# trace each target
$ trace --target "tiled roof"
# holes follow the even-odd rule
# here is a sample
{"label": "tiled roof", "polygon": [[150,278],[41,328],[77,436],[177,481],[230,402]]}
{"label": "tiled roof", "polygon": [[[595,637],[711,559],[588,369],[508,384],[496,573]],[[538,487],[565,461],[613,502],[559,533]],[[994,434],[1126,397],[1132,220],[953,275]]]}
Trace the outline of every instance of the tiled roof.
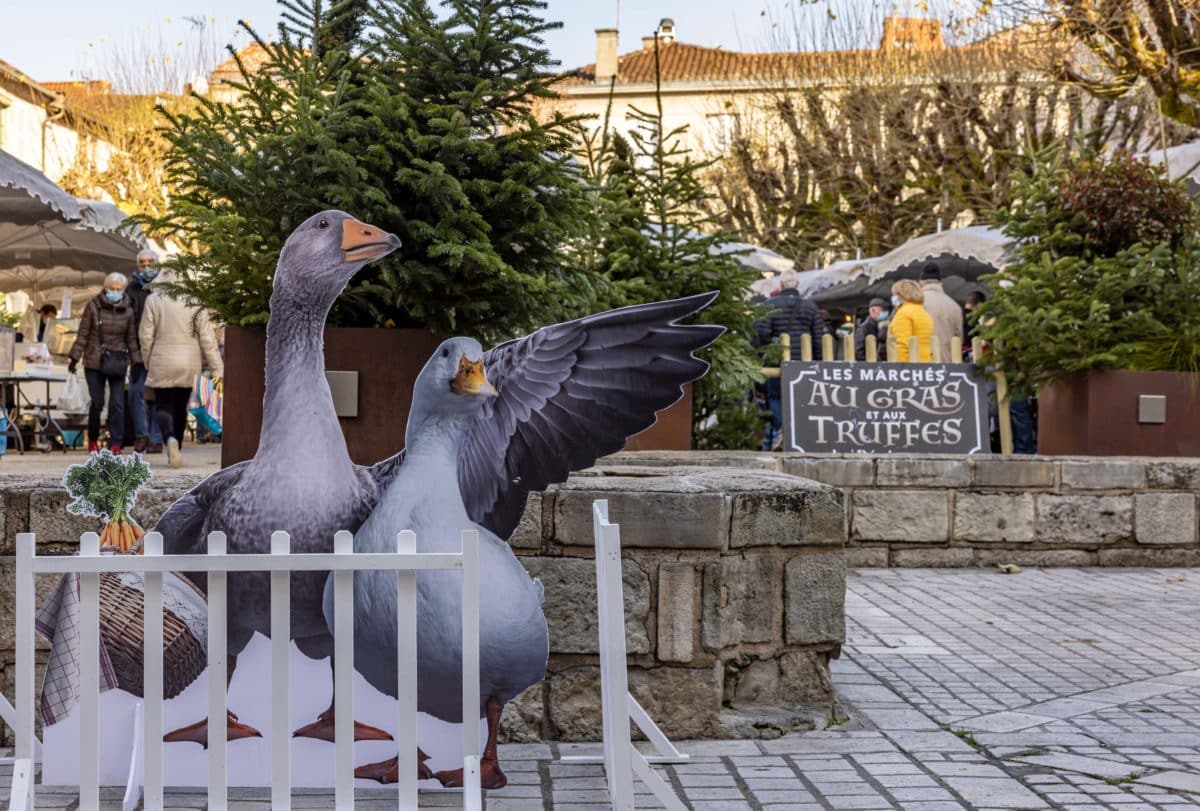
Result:
{"label": "tiled roof", "polygon": [[150,112],[159,97],[154,95],[113,93],[109,81],[97,81],[62,81],[42,82],[42,86],[60,94],[69,108],[82,112],[97,120],[113,123],[123,122],[136,112]]}
{"label": "tiled roof", "polygon": [[[270,59],[269,55],[265,48],[255,40],[236,52],[238,57],[251,75],[256,74]],[[240,82],[242,77],[236,60],[232,56],[216,66],[210,73],[208,78],[210,86],[220,83]]]}

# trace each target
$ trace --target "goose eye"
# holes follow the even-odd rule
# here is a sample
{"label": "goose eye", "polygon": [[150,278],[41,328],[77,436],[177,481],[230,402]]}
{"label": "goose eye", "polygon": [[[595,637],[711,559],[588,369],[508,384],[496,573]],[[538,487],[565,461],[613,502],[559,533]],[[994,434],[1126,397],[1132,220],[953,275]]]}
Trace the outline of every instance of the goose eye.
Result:
{"label": "goose eye", "polygon": [[330,221],[326,218],[321,218],[318,222],[318,229],[322,230],[327,229],[330,225]]}

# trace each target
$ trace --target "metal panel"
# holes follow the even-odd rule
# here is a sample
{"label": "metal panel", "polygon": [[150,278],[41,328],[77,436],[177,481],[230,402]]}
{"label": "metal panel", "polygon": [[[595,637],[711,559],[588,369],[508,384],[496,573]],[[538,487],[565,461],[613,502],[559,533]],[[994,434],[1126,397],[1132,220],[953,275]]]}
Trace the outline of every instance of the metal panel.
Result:
{"label": "metal panel", "polygon": [[1138,424],[1162,424],[1166,422],[1167,399],[1165,395],[1144,395],[1139,395],[1138,404]]}
{"label": "metal panel", "polygon": [[340,418],[354,418],[358,416],[358,388],[359,376],[357,371],[324,371],[332,396],[336,415]]}

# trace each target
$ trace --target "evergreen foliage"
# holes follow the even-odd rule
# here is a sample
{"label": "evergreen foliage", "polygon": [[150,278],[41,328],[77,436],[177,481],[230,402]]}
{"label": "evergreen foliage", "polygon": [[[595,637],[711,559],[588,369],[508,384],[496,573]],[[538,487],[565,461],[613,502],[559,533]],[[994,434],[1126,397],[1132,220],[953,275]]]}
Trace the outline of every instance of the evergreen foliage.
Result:
{"label": "evergreen foliage", "polygon": [[1195,236],[1200,214],[1179,183],[1171,182],[1161,170],[1121,154],[1105,160],[1092,156],[1072,158],[1055,149],[1036,156],[1034,172],[1020,176],[1014,203],[994,215],[1014,242],[1011,262],[1002,273],[989,278],[995,295],[977,310],[982,336],[992,344],[996,361],[1007,373],[1015,395],[1026,395],[1065,375],[1090,369],[1200,371],[1200,239]]}
{"label": "evergreen foliage", "polygon": [[277,44],[250,33],[268,54],[267,64],[242,70],[241,97],[231,104],[204,99],[194,112],[169,116],[167,171],[175,191],[168,214],[147,224],[197,249],[176,261],[180,291],[235,325],[266,322],[271,279],[282,243],[295,225],[321,208],[338,207],[401,237],[403,248],[360,274],[335,305],[330,323],[345,326],[419,326],[495,339],[595,308],[600,296],[590,278],[560,247],[577,239],[590,211],[588,192],[566,155],[572,136],[571,121],[558,115],[543,125],[534,117],[533,103],[549,94],[551,60],[540,36],[553,25],[540,21],[536,0],[450,0],[441,19],[424,0],[342,0],[331,7],[319,0],[287,0]]}
{"label": "evergreen foliage", "polygon": [[753,448],[760,423],[747,394],[758,377],[761,360],[751,346],[754,310],[747,302],[747,290],[755,276],[742,268],[724,246],[736,239],[703,210],[712,195],[702,181],[712,162],[694,159],[686,146],[687,128],[664,129],[661,92],[656,90],[654,110],[631,109],[632,126],[627,137],[611,129],[607,120],[583,142],[588,177],[596,189],[594,231],[584,245],[585,265],[596,270],[611,287],[611,303],[616,306],[677,297],[714,290],[721,291],[717,300],[699,316],[698,322],[722,324],[728,331],[703,353],[713,370],[693,387],[693,437],[696,448]]}

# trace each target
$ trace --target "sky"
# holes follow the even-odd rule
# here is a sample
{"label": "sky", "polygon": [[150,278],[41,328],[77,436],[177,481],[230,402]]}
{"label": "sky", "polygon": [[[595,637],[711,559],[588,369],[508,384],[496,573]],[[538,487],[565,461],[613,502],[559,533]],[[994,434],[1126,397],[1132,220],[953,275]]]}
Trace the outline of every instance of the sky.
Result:
{"label": "sky", "polygon": [[[85,0],[0,0],[0,58],[41,82],[99,76],[111,69],[114,49],[140,48],[161,53],[176,48],[186,50],[185,61],[196,53],[194,30],[186,17],[206,19],[212,34],[207,40],[212,47],[226,43],[245,44],[246,38],[237,32],[236,19],[247,17],[263,35],[275,30],[279,9],[274,0]],[[792,20],[799,16],[801,30],[811,30],[810,23],[824,24],[832,12],[842,26],[842,38],[859,39],[858,45],[873,45],[878,37],[877,14],[871,14],[872,25],[850,24],[866,7],[921,12],[915,8],[927,6],[944,16],[970,4],[969,0],[732,0],[548,0],[547,18],[563,22],[564,28],[546,35],[547,46],[566,69],[594,62],[596,28],[615,26],[619,20],[621,53],[638,49],[641,37],[652,34],[661,18],[673,18],[680,41],[747,51],[790,49],[797,38]]]}

